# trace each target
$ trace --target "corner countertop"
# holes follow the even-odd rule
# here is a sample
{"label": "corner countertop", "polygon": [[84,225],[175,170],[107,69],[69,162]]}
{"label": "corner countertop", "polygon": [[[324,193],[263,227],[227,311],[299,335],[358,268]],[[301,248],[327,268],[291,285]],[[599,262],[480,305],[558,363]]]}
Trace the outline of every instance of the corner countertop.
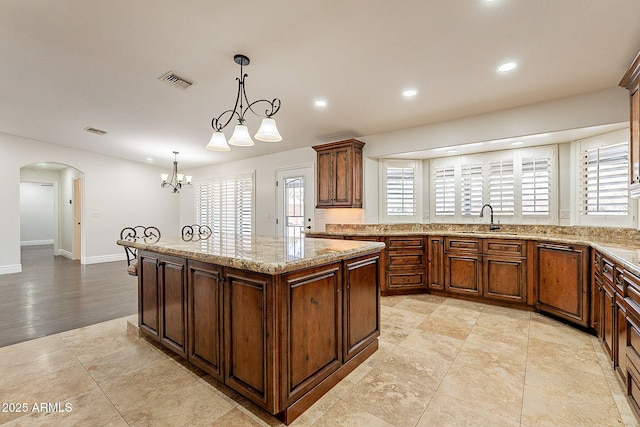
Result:
{"label": "corner countertop", "polygon": [[439,236],[525,240],[534,240],[552,243],[573,244],[589,246],[601,252],[634,274],[640,277],[640,231],[616,228],[541,226],[506,226],[504,230],[494,231],[484,230],[476,226],[448,225],[433,227],[416,225],[409,227],[398,224],[392,225],[370,224],[372,225],[345,225],[342,230],[336,225],[327,231],[311,231],[304,233],[310,236],[332,238],[347,236],[353,237],[366,236],[388,237],[399,236]]}
{"label": "corner countertop", "polygon": [[385,244],[380,242],[350,241],[329,239],[301,238],[281,238],[266,236],[251,236],[238,239],[232,235],[212,235],[209,239],[197,241],[184,241],[179,237],[163,237],[156,243],[133,242],[125,240],[118,240],[117,244],[155,253],[183,258],[266,274],[279,274],[378,252],[385,248]]}

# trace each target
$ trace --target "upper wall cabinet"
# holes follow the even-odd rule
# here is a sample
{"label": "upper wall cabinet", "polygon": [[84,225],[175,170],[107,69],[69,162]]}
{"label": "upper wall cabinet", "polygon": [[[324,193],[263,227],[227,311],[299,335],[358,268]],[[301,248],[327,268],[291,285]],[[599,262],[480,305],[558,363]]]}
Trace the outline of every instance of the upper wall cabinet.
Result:
{"label": "upper wall cabinet", "polygon": [[364,143],[354,139],[346,140],[312,147],[317,153],[317,166],[318,170],[317,189],[317,208],[362,208],[363,166],[362,150]]}
{"label": "upper wall cabinet", "polygon": [[630,93],[630,179],[630,196],[636,198],[640,198],[640,89],[640,52],[620,82],[620,86],[627,88]]}

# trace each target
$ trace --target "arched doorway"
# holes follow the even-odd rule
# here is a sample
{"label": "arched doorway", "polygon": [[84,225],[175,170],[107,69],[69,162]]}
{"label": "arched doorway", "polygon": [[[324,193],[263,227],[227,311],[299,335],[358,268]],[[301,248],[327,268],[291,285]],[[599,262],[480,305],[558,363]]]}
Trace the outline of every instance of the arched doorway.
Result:
{"label": "arched doorway", "polygon": [[82,172],[68,165],[54,162],[39,162],[24,166],[20,170],[20,176],[21,246],[40,245],[51,245],[51,255],[61,255],[74,260],[80,260],[82,256]]}

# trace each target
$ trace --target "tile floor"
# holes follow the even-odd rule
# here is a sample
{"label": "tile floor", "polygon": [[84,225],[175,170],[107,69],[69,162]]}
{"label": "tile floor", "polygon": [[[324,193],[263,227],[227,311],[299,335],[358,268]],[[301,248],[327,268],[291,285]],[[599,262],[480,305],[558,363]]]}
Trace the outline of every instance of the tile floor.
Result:
{"label": "tile floor", "polygon": [[[383,298],[380,349],[292,424],[296,426],[571,426],[639,426],[627,403],[622,389],[596,338],[541,315],[475,303],[426,295]],[[189,365],[181,363],[169,353],[127,333],[127,321],[135,322],[137,317],[131,316],[22,343],[0,349],[0,424],[4,425],[159,426],[275,426],[280,422]],[[60,404],[50,412],[34,410],[33,405],[43,403]],[[27,403],[27,413],[18,413],[11,403]]]}

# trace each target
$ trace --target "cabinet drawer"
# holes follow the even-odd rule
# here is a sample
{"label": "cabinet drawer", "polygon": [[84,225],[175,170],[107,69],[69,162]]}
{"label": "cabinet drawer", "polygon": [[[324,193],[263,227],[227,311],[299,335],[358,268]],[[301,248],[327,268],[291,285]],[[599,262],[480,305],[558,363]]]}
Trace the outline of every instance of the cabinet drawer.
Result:
{"label": "cabinet drawer", "polygon": [[387,287],[391,289],[395,288],[418,287],[425,286],[426,281],[425,272],[421,271],[405,271],[401,272],[387,272]]}
{"label": "cabinet drawer", "polygon": [[414,267],[424,267],[424,252],[413,251],[409,252],[405,251],[406,252],[388,252],[387,263],[387,269]]}
{"label": "cabinet drawer", "polygon": [[630,357],[631,356],[627,355],[627,388],[626,393],[630,401],[631,406],[635,410],[636,414],[640,413],[640,390],[639,381],[640,373],[636,367],[637,361],[635,355]]}
{"label": "cabinet drawer", "polygon": [[484,254],[491,254],[508,255],[522,257],[526,256],[526,241],[512,240],[486,239],[484,242]]}
{"label": "cabinet drawer", "polygon": [[593,252],[593,272],[600,274],[602,262],[602,256],[600,252],[594,251]]}
{"label": "cabinet drawer", "polygon": [[391,250],[395,249],[422,248],[424,247],[424,239],[421,237],[388,237],[388,249]]}
{"label": "cabinet drawer", "polygon": [[478,239],[469,239],[463,238],[445,237],[445,250],[448,252],[472,252],[479,253],[482,245]]}
{"label": "cabinet drawer", "polygon": [[613,262],[603,257],[601,261],[601,274],[603,278],[611,284],[613,285],[615,266]]}
{"label": "cabinet drawer", "polygon": [[625,280],[627,284],[624,295],[625,295],[625,301],[630,308],[635,311],[640,311],[640,290],[634,286],[628,286],[629,282]]}

